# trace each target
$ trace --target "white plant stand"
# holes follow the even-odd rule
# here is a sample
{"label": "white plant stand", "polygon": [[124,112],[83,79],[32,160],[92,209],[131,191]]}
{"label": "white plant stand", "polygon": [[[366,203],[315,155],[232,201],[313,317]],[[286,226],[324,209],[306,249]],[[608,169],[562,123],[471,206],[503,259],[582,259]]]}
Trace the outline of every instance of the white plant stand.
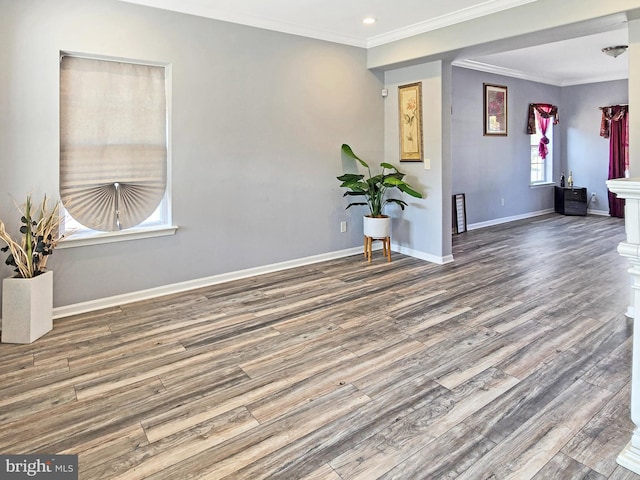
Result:
{"label": "white plant stand", "polygon": [[391,218],[385,215],[386,216],[378,217],[365,216],[363,219],[364,245],[364,255],[368,262],[371,262],[372,254],[372,242],[378,240],[383,242],[383,253],[389,263],[391,260],[390,236],[391,226]]}

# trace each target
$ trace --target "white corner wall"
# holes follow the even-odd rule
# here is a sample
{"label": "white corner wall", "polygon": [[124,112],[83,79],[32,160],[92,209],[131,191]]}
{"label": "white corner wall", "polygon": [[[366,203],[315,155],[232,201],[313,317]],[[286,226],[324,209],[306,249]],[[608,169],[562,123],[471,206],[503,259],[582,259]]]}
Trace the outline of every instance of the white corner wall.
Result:
{"label": "white corner wall", "polygon": [[[384,116],[385,136],[385,160],[398,166],[402,172],[406,173],[408,182],[419,189],[426,198],[418,199],[405,197],[410,206],[403,211],[394,206],[393,217],[392,243],[398,251],[438,263],[445,263],[452,260],[451,255],[450,201],[451,193],[449,138],[450,117],[445,106],[450,101],[447,92],[449,83],[443,73],[443,63],[438,61],[429,63],[392,70],[385,72],[384,82],[389,94],[385,100]],[[399,121],[398,86],[415,82],[422,82],[422,106],[424,159],[429,162],[399,162]]]}

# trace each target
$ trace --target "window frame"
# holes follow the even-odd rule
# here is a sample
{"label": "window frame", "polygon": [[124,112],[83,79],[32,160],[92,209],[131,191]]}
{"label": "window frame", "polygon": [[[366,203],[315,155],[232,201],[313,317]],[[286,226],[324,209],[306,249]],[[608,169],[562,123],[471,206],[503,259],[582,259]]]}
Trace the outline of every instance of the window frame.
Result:
{"label": "window frame", "polygon": [[170,63],[103,55],[68,51],[59,51],[60,59],[64,56],[69,56],[93,60],[108,61],[160,67],[164,68],[165,80],[166,115],[165,119],[167,156],[166,157],[166,185],[165,194],[158,207],[161,211],[161,221],[145,221],[134,227],[122,230],[109,232],[99,231],[84,227],[67,230],[64,225],[71,223],[77,223],[68,213],[62,204],[60,208],[60,232],[62,239],[56,248],[64,248],[117,242],[145,238],[151,238],[175,234],[179,226],[173,224],[172,213],[172,143],[171,139],[172,125],[172,67]]}
{"label": "window frame", "polygon": [[[539,132],[538,122],[539,114],[536,110],[535,114],[536,128],[536,133],[529,135],[529,143],[530,147],[529,160],[529,187],[535,187],[549,185],[554,183],[553,178],[554,148],[553,150],[554,125],[551,120],[547,129],[547,138],[549,138],[547,159],[543,159],[537,154],[537,150],[541,135]],[[537,181],[532,181],[532,177],[534,170],[534,156],[538,158],[540,162],[536,162],[537,165],[542,164],[544,169],[544,179]]]}

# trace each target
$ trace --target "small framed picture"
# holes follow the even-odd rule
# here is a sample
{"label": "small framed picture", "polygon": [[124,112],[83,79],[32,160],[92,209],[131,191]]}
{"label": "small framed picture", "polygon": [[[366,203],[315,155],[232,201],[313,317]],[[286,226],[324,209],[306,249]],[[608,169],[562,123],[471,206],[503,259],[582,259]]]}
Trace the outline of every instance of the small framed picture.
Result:
{"label": "small framed picture", "polygon": [[422,137],[422,107],[421,82],[411,84],[398,87],[399,117],[399,123],[400,161],[422,161],[423,154]]}
{"label": "small framed picture", "polygon": [[483,83],[484,95],[484,136],[507,136],[507,86],[495,85]]}

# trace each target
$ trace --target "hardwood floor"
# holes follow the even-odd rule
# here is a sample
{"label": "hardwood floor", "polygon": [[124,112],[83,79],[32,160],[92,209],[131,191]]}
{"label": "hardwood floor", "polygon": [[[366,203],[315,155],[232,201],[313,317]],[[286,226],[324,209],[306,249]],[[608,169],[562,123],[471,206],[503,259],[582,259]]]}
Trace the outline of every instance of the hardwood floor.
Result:
{"label": "hardwood floor", "polygon": [[614,462],[617,455],[630,438],[633,426],[629,418],[631,321],[624,316],[630,297],[626,262],[615,250],[624,237],[623,221],[606,217],[566,217],[555,214],[465,233],[454,238],[454,264],[439,266],[395,253],[390,264],[376,251],[371,265],[360,255],[256,277],[56,321],[52,332],[30,346],[0,344],[0,453],[78,453],[81,479],[432,479],[614,479],[640,479]]}

